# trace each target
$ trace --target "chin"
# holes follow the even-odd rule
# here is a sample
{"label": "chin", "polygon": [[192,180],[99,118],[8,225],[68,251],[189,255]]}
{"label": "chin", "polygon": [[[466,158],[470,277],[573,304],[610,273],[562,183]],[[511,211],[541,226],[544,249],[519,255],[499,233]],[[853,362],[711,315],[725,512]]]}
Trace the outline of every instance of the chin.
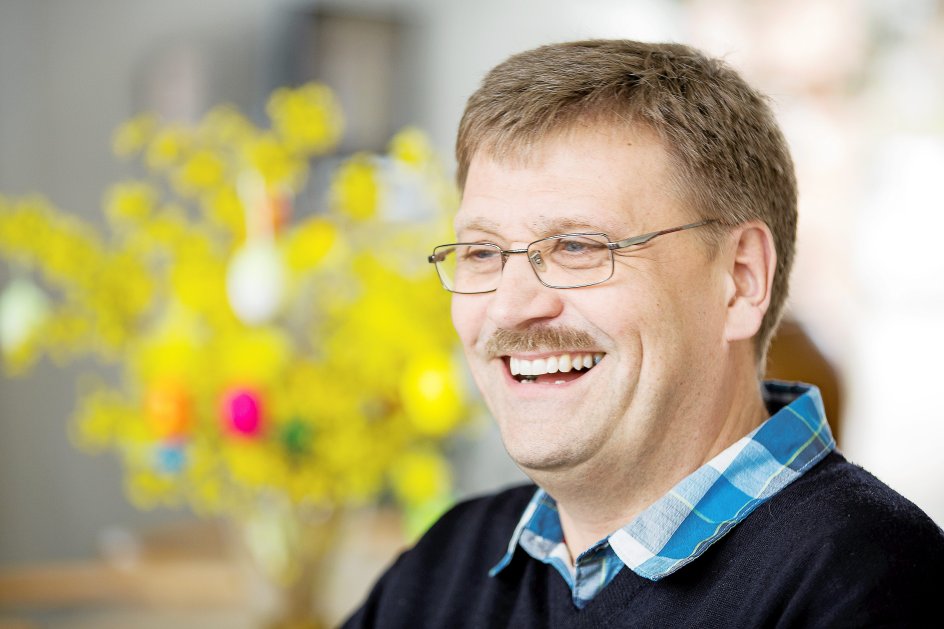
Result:
{"label": "chin", "polygon": [[593,453],[588,444],[582,444],[573,440],[563,440],[559,438],[557,443],[549,443],[545,434],[540,437],[531,437],[523,438],[519,435],[517,439],[511,436],[507,436],[503,430],[502,436],[505,447],[510,457],[520,469],[530,476],[534,473],[558,472],[572,469],[589,459]]}

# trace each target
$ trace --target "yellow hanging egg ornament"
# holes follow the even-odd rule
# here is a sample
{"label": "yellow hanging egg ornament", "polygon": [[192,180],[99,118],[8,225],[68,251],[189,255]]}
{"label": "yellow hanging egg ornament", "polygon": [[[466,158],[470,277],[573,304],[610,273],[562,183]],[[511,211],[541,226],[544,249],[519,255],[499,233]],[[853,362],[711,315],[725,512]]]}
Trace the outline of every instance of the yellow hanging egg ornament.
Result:
{"label": "yellow hanging egg ornament", "polygon": [[455,367],[448,357],[439,353],[429,353],[412,360],[404,371],[400,389],[403,406],[414,428],[423,435],[441,437],[451,431],[461,419],[464,407],[463,395],[458,387],[458,380]]}

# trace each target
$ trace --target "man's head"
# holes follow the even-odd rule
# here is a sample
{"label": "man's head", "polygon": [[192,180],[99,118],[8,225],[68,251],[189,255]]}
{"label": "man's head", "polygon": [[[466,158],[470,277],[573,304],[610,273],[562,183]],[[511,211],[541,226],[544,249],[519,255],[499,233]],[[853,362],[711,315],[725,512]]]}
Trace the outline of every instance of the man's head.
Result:
{"label": "man's head", "polygon": [[[523,161],[549,139],[585,124],[605,126],[617,133],[629,126],[641,126],[653,131],[669,153],[673,170],[670,174],[673,191],[687,202],[691,219],[714,218],[722,225],[736,225],[756,218],[769,226],[776,245],[777,263],[770,305],[754,343],[757,355],[762,360],[785,305],[796,234],[796,185],[793,165],[786,143],[763,96],[746,84],[741,77],[721,62],[683,45],[600,40],[549,45],[515,55],[492,70],[469,100],[460,125],[457,142],[458,184],[463,188],[473,156],[484,153],[500,161]],[[702,230],[707,246],[717,246],[719,230]]]}
{"label": "man's head", "polygon": [[[589,42],[550,46],[517,55],[493,70],[470,100],[460,128],[457,148],[463,197],[455,222],[459,243],[492,243],[440,248],[439,268],[454,264],[453,318],[476,381],[499,425],[507,450],[539,484],[563,470],[580,469],[580,479],[651,460],[678,469],[710,453],[729,430],[746,432],[742,418],[730,418],[730,408],[744,406],[737,397],[758,396],[755,364],[779,315],[792,253],[795,224],[795,193],[791,160],[764,100],[731,71],[685,47],[624,42]],[[674,230],[637,246],[633,236]],[[595,234],[557,239],[557,234]]]}

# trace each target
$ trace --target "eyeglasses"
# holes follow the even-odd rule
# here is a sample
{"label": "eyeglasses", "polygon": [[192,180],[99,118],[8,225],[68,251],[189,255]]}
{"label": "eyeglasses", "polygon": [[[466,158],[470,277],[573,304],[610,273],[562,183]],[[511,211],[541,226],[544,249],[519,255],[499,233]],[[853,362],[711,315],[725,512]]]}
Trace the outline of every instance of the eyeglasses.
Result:
{"label": "eyeglasses", "polygon": [[660,236],[703,226],[717,221],[712,218],[701,221],[612,242],[605,233],[582,233],[554,235],[530,243],[527,248],[505,250],[496,244],[487,242],[469,243],[454,243],[437,246],[428,258],[428,262],[434,264],[443,287],[450,292],[464,294],[480,294],[497,290],[504,265],[511,254],[526,254],[534,272],[540,282],[549,288],[564,289],[584,287],[602,283],[611,278],[614,272],[614,251],[645,244]]}

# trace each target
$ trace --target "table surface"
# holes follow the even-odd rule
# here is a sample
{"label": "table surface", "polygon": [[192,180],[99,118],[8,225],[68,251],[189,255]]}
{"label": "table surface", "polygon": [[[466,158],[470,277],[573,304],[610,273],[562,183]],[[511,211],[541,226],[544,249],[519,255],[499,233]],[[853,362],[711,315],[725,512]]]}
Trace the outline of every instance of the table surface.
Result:
{"label": "table surface", "polygon": [[[172,627],[179,629],[249,629],[260,625],[260,613],[271,605],[272,593],[232,540],[232,531],[224,521],[190,521],[136,534],[130,543],[134,551],[90,561],[0,568],[0,629],[152,629]],[[336,626],[361,602],[380,573],[406,545],[398,514],[391,509],[373,508],[346,514],[321,594],[327,621]]]}

